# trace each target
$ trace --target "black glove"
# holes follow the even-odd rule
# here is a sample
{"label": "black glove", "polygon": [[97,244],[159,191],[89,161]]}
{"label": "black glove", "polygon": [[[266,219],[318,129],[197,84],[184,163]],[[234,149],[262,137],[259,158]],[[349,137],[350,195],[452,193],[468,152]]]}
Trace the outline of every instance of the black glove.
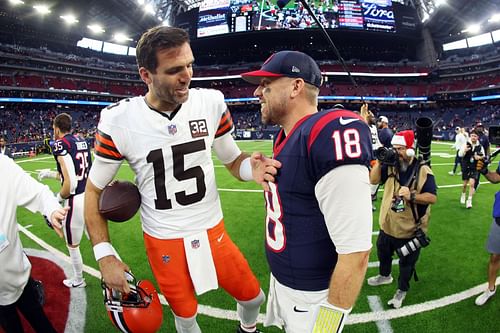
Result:
{"label": "black glove", "polygon": [[479,161],[478,159],[476,166],[476,170],[480,172],[481,174],[486,175],[488,172],[488,166],[490,163],[491,162],[487,159],[480,159]]}

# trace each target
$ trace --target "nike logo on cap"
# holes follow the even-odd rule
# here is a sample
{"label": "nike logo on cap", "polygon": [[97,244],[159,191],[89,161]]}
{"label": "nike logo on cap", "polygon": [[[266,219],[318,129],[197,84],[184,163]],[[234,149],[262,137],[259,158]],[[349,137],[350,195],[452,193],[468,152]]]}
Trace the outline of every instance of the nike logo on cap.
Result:
{"label": "nike logo on cap", "polygon": [[345,118],[341,117],[340,117],[339,121],[341,125],[343,125],[344,126],[356,121],[360,120],[356,118],[343,119]]}

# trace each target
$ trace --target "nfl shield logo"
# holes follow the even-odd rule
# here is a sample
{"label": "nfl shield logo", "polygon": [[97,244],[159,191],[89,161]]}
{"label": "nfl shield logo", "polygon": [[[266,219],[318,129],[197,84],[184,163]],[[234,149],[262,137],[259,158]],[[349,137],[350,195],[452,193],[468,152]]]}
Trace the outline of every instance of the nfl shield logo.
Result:
{"label": "nfl shield logo", "polygon": [[175,135],[177,132],[177,128],[175,124],[170,124],[172,125],[168,125],[167,128],[169,135]]}
{"label": "nfl shield logo", "polygon": [[198,240],[193,240],[191,243],[192,248],[194,249],[198,249],[200,246],[200,241]]}
{"label": "nfl shield logo", "polygon": [[168,263],[170,260],[170,256],[168,255],[162,255],[162,260],[164,264]]}

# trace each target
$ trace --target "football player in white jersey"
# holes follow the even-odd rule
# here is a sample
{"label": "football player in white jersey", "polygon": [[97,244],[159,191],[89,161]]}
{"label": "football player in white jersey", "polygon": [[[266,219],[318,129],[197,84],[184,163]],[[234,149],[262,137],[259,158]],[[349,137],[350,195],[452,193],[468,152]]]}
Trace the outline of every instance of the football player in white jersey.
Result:
{"label": "football player in white jersey", "polygon": [[237,332],[256,332],[256,320],[265,297],[246,260],[225,231],[221,207],[215,181],[214,168],[211,156],[212,149],[221,161],[236,178],[246,181],[254,179],[265,187],[265,182],[273,180],[280,163],[255,152],[251,157],[240,151],[231,135],[233,123],[222,94],[214,90],[188,88],[192,77],[194,60],[187,33],[181,29],[163,26],[150,29],[144,33],[137,45],[137,61],[141,78],[148,86],[147,96],[125,99],[102,110],[95,146],[96,156],[85,192],[85,219],[102,275],[107,286],[125,292],[130,291],[123,272],[130,269],[119,258],[111,245],[106,222],[98,212],[98,199],[102,190],[113,178],[123,160],[127,160],[136,175],[136,180],[141,196],[141,218],[147,255],[155,277],[174,314],[177,332],[201,332],[196,320],[197,308],[196,296],[220,286],[236,299],[240,323]]}
{"label": "football player in white jersey", "polygon": [[[375,117],[373,113],[368,108],[368,104],[364,103],[361,108],[360,111],[361,116],[363,117],[370,128],[371,135],[372,141],[372,149],[375,157],[375,153],[382,145],[379,139],[378,135],[377,122]],[[376,209],[373,202],[376,201],[377,194],[379,186],[379,184],[371,184],[372,207],[372,211]]]}

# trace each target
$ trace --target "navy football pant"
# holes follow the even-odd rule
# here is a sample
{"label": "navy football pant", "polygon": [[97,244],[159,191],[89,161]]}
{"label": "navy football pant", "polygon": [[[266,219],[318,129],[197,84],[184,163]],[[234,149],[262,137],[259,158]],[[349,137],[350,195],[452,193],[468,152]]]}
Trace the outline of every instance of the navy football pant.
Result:
{"label": "navy football pant", "polygon": [[[392,257],[396,250],[406,244],[411,239],[399,239],[386,234],[381,229],[377,241],[377,252],[380,263],[379,274],[384,276],[388,276],[391,274],[392,266]],[[398,280],[398,288],[403,291],[408,291],[410,287],[409,283],[415,270],[415,266],[421,250],[420,248],[399,260],[399,266],[400,272]]]}

